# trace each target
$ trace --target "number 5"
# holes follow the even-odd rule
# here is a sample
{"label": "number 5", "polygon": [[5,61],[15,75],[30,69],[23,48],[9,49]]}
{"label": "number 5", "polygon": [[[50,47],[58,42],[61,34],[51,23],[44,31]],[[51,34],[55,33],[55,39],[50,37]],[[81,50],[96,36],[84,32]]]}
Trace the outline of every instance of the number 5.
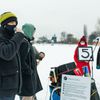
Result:
{"label": "number 5", "polygon": [[87,56],[81,55],[83,58],[88,58],[89,56],[89,54],[88,49],[82,49],[82,53],[85,53],[86,55]]}

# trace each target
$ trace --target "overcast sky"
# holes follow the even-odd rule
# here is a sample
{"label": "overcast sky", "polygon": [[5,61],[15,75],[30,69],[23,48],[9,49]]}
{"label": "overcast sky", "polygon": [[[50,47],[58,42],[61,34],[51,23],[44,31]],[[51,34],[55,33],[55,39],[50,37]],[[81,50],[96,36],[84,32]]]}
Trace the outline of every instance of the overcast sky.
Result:
{"label": "overcast sky", "polygon": [[36,32],[36,37],[38,37],[44,35],[49,36],[49,37],[54,34],[55,34],[58,36],[60,36],[60,33],[63,31],[74,34],[75,35],[79,37],[81,37],[83,33],[83,27],[85,23],[87,25],[88,33],[89,34],[93,31],[95,30],[96,22],[97,24],[97,19],[100,18],[100,0],[0,0],[0,14],[6,11],[10,11],[14,13],[15,13],[18,18],[19,23],[19,27],[20,27],[25,23],[31,23],[35,25],[37,29]]}

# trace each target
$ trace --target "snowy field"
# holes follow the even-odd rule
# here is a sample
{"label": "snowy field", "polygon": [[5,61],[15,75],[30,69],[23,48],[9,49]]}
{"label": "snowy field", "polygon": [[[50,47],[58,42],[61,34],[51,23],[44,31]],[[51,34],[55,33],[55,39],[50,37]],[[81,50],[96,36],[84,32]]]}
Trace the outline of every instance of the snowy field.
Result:
{"label": "snowy field", "polygon": [[[58,44],[60,45],[56,44],[53,45],[49,44],[38,44],[36,45],[35,45],[38,50],[41,51],[45,52],[45,56],[46,55],[42,62],[40,62],[40,64],[38,66],[38,70],[41,81],[43,86],[43,90],[38,93],[37,92],[37,96],[38,100],[49,100],[49,87],[48,89],[50,82],[48,78],[51,66],[52,67],[56,67],[63,64],[75,61],[73,59],[74,51],[76,47],[76,45],[64,45]],[[95,79],[99,94],[100,92],[100,70],[97,70],[96,67],[96,56],[98,48],[99,47],[97,47],[94,53],[94,60],[92,64],[92,62],[89,64],[93,65],[93,75]],[[19,98],[17,95],[15,100],[19,100]]]}

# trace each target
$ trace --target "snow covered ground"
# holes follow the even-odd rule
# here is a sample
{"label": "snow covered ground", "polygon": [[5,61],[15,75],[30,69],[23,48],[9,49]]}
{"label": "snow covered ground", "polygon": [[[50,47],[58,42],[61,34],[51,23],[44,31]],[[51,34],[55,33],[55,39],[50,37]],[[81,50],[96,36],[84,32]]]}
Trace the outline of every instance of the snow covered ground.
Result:
{"label": "snow covered ground", "polygon": [[[38,93],[37,92],[37,96],[38,100],[49,100],[49,86],[50,82],[48,78],[51,66],[52,67],[56,67],[63,64],[75,61],[73,59],[74,51],[76,47],[76,45],[69,45],[53,44],[55,45],[47,44],[35,44],[36,48],[40,51],[41,51],[45,52],[45,56],[46,55],[42,62],[40,62],[40,64],[38,66],[38,70],[41,81],[43,86],[43,90]],[[99,94],[100,92],[100,70],[97,70],[96,67],[96,56],[98,48],[99,47],[97,47],[94,53],[93,69],[93,75],[95,79],[98,90]],[[15,100],[19,100],[18,96],[17,95]],[[92,67],[92,62],[91,65]]]}

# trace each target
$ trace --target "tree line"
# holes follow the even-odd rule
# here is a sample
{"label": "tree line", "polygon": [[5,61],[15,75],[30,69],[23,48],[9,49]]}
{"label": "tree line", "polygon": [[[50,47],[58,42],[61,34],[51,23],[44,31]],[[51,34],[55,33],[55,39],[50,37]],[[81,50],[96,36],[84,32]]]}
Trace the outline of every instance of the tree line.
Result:
{"label": "tree line", "polygon": [[[50,40],[48,37],[44,36],[39,37],[37,41],[35,42],[38,43],[54,43],[67,44],[77,44],[79,40],[76,36],[75,38],[75,35],[71,34],[73,33],[62,32],[60,33],[60,37],[59,41],[58,38],[55,33],[53,36],[52,35]],[[95,30],[90,34],[86,37],[88,38],[87,41],[88,39],[88,44],[92,44],[94,39],[95,39],[95,38],[100,36],[100,19],[98,19]]]}

